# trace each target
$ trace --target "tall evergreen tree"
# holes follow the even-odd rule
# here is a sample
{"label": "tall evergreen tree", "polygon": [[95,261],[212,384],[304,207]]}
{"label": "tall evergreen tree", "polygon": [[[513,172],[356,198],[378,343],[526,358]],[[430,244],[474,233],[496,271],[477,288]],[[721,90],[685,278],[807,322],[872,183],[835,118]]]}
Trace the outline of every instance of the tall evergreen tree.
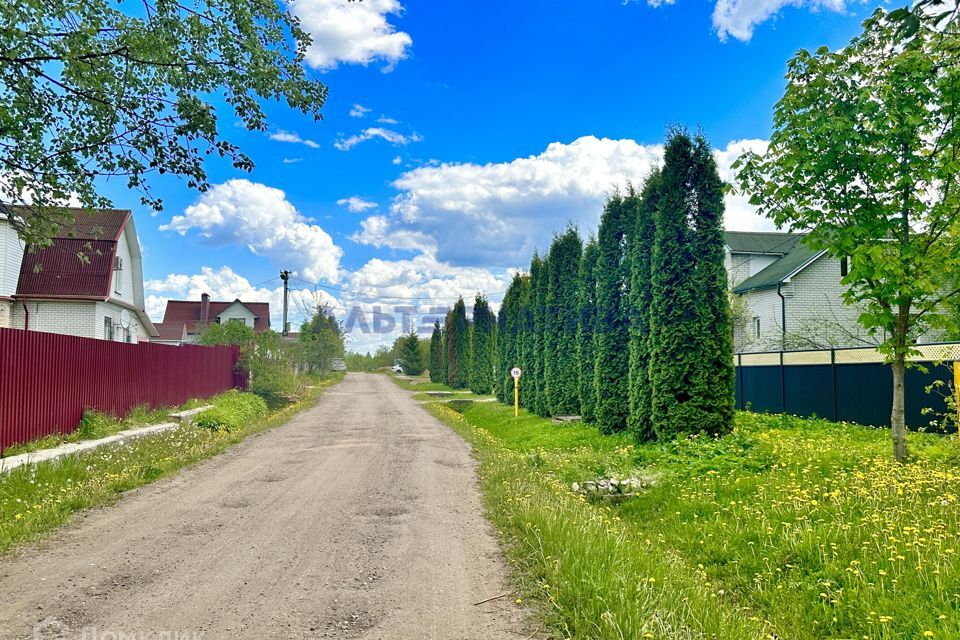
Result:
{"label": "tall evergreen tree", "polygon": [[534,412],[537,385],[535,358],[536,349],[535,340],[535,327],[533,297],[533,267],[535,262],[539,271],[539,258],[535,255],[534,260],[531,264],[531,273],[522,278],[522,285],[518,315],[518,322],[521,328],[518,344],[518,359],[523,364],[518,364],[524,372],[521,382],[520,401],[522,407]]}
{"label": "tall evergreen tree", "polygon": [[547,281],[545,301],[545,353],[544,362],[545,394],[547,412],[552,415],[570,415],[579,413],[579,370],[576,365],[578,316],[579,310],[578,273],[582,250],[582,241],[576,229],[571,227],[562,234],[555,237],[551,245],[547,262]]}
{"label": "tall evergreen tree", "polygon": [[579,371],[579,383],[578,394],[581,418],[584,422],[593,423],[596,418],[595,363],[595,352],[594,348],[596,316],[596,268],[598,249],[596,239],[592,236],[586,244],[579,267],[578,282],[579,309],[577,339],[577,364]]}
{"label": "tall evergreen tree", "polygon": [[420,349],[420,341],[418,335],[415,330],[410,333],[401,337],[398,344],[398,358],[404,371],[408,375],[417,376],[421,374],[425,368],[422,353]]}
{"label": "tall evergreen tree", "polygon": [[520,342],[522,338],[522,326],[520,321],[523,278],[518,272],[513,278],[504,296],[498,315],[498,329],[497,333],[498,351],[498,367],[496,379],[497,396],[500,401],[506,403],[513,403],[513,383],[509,373],[510,369],[515,366],[520,366]]}
{"label": "tall evergreen tree", "polygon": [[696,265],[694,289],[698,292],[697,305],[699,320],[698,371],[693,380],[693,395],[701,414],[697,429],[713,435],[729,433],[733,428],[735,375],[733,363],[733,333],[728,291],[728,277],[725,265],[725,241],[723,227],[724,202],[723,197],[723,186],[712,150],[707,140],[700,134],[694,144],[691,183],[696,205],[693,218],[694,230],[694,248]]}
{"label": "tall evergreen tree", "polygon": [[447,324],[447,353],[448,369],[447,378],[449,386],[456,388],[467,388],[469,380],[470,362],[469,325],[466,316],[465,305],[461,296],[449,314]]}
{"label": "tall evergreen tree", "polygon": [[431,381],[435,383],[439,383],[444,381],[443,376],[442,360],[444,356],[442,349],[443,344],[442,337],[442,330],[440,326],[439,320],[436,319],[431,337],[430,350],[430,360],[429,364],[430,376]]}
{"label": "tall evergreen tree", "polygon": [[636,205],[635,198],[625,198],[617,193],[608,199],[603,211],[598,232],[598,252],[596,269],[597,287],[597,315],[595,327],[595,367],[596,423],[605,434],[620,431],[626,428],[629,411],[628,379],[629,369],[627,302],[626,298],[628,284],[626,251],[628,230],[632,225],[633,209]]}
{"label": "tall evergreen tree", "polygon": [[691,191],[695,160],[693,143],[685,131],[673,131],[665,147],[653,258],[650,371],[652,388],[651,403],[651,416],[656,435],[661,439],[701,430],[703,416],[694,395],[699,381],[698,362],[702,312],[697,288],[694,232],[690,225],[696,213],[694,195]]}
{"label": "tall evergreen tree", "polygon": [[494,360],[496,348],[496,336],[497,320],[483,295],[477,294],[475,301],[473,316],[472,349],[470,380],[470,389],[477,394],[488,394],[493,391],[494,381]]}
{"label": "tall evergreen tree", "polygon": [[653,439],[654,433],[651,419],[650,350],[650,321],[652,298],[651,263],[656,234],[656,219],[662,173],[656,168],[646,179],[641,194],[630,247],[631,255],[631,282],[629,298],[630,318],[630,370],[629,375],[630,405],[629,428],[641,442]]}
{"label": "tall evergreen tree", "polygon": [[532,410],[539,415],[545,416],[549,414],[545,376],[546,346],[546,300],[549,271],[549,265],[548,258],[535,255],[531,267],[531,306],[533,315],[531,363],[533,388],[532,393]]}
{"label": "tall evergreen tree", "polygon": [[451,309],[446,313],[442,335],[443,367],[443,383],[451,387],[453,383],[452,375],[455,371],[455,349],[453,340],[453,336],[455,335],[453,323],[453,310]]}

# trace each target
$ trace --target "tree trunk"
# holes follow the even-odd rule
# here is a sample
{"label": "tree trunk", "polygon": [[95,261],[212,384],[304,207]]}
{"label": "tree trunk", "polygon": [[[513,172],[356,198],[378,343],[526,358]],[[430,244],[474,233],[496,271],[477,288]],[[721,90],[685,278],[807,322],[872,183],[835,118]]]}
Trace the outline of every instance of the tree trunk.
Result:
{"label": "tree trunk", "polygon": [[905,462],[908,456],[905,437],[904,385],[905,363],[904,354],[900,353],[896,355],[892,364],[893,382],[893,396],[891,422],[894,458],[899,462]]}

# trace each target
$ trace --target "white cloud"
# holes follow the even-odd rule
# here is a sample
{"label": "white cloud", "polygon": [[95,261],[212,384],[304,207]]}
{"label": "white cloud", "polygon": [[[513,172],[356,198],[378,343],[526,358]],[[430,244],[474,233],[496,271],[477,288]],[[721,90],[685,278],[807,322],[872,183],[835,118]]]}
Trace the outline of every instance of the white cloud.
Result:
{"label": "white cloud", "polygon": [[368,201],[358,196],[352,196],[350,197],[337,200],[337,205],[346,208],[351,212],[356,213],[361,213],[369,209],[373,209],[378,206],[376,202]]}
{"label": "white cloud", "polygon": [[[439,261],[459,265],[488,265],[527,264],[534,249],[547,249],[553,233],[572,221],[586,235],[596,229],[605,197],[616,187],[624,188],[628,182],[639,185],[662,157],[662,145],[643,145],[629,139],[615,140],[586,136],[567,144],[555,142],[540,154],[506,162],[485,164],[451,163],[421,167],[402,174],[393,184],[401,192],[394,198],[389,215],[369,216],[350,239],[373,246],[424,252]],[[770,228],[767,221],[758,217],[743,198],[728,197],[727,228],[749,229]],[[763,141],[747,140],[732,143],[716,153],[724,179],[733,179],[729,165],[744,148],[762,149]]]}
{"label": "white cloud", "polygon": [[749,41],[752,37],[754,28],[779,13],[786,6],[804,7],[814,10],[826,9],[843,13],[846,8],[845,0],[718,0],[713,13],[713,24],[721,40],[731,36],[742,41]]}
{"label": "white cloud", "polygon": [[333,144],[338,150],[347,151],[359,144],[372,139],[377,138],[384,140],[396,146],[401,146],[416,142],[422,141],[422,137],[417,132],[410,135],[406,135],[389,129],[378,127],[372,127],[364,130],[359,134],[338,140]]}
{"label": "white cloud", "polygon": [[282,161],[283,164],[293,164],[297,163],[302,162],[303,158],[283,158]]}
{"label": "white cloud", "polygon": [[255,254],[267,257],[276,267],[290,269],[309,281],[337,281],[339,263],[342,251],[322,228],[310,222],[287,200],[283,191],[243,179],[235,179],[212,187],[182,214],[173,218],[169,224],[161,226],[161,230],[171,230],[183,235],[194,228],[210,243],[244,245]]}
{"label": "white cloud", "polygon": [[344,0],[293,0],[290,4],[290,11],[300,19],[302,28],[312,36],[313,42],[307,50],[305,60],[310,66],[326,70],[333,69],[341,63],[367,65],[378,60],[386,61],[385,71],[391,70],[399,61],[407,56],[407,51],[412,43],[411,37],[388,22],[388,16],[401,13],[403,8],[399,0],[366,0],[355,2]]}
{"label": "white cloud", "polygon": [[[749,204],[748,196],[742,195],[727,194],[725,198],[725,210],[724,219],[726,228],[731,230],[752,231],[764,231],[775,230],[775,226],[771,220],[758,214],[753,206]],[[730,184],[735,184],[735,171],[730,167],[745,151],[753,151],[759,154],[765,154],[769,141],[756,139],[746,139],[737,141],[732,141],[723,149],[715,149],[714,153],[721,179]]]}
{"label": "white cloud", "polygon": [[392,159],[392,164],[395,165],[400,165],[402,162],[402,157],[398,155]]}
{"label": "white cloud", "polygon": [[349,112],[349,116],[356,118],[362,118],[372,110],[359,104],[355,103]]}
{"label": "white cloud", "polygon": [[298,134],[281,130],[268,135],[270,139],[276,141],[288,143],[299,143],[315,149],[321,146],[313,140],[301,138]]}
{"label": "white cloud", "polygon": [[385,116],[382,116],[377,119],[378,124],[379,123],[391,125],[395,125],[399,124],[399,121],[393,118]]}
{"label": "white cloud", "polygon": [[[279,285],[271,287],[253,287],[248,279],[236,273],[228,266],[221,266],[218,270],[204,265],[198,274],[169,274],[163,279],[145,281],[146,311],[155,323],[162,320],[167,301],[171,299],[182,300],[199,300],[202,293],[208,293],[213,300],[230,301],[239,298],[245,302],[266,302],[270,304],[271,328],[280,332],[282,325],[283,286]],[[324,290],[314,291],[310,288],[298,287],[293,282],[289,292],[290,303],[288,311],[288,319],[294,331],[318,303],[335,309],[341,306],[338,300]]]}

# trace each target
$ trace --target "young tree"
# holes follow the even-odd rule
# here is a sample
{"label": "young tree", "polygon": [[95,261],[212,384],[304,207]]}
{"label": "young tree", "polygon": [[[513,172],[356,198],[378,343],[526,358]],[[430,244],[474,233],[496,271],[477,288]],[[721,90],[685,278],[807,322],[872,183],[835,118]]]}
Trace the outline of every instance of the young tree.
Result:
{"label": "young tree", "polygon": [[656,235],[656,221],[662,176],[659,169],[655,169],[645,180],[640,196],[640,203],[636,210],[637,218],[634,224],[634,238],[631,244],[631,282],[629,298],[630,315],[629,372],[630,413],[628,425],[639,441],[652,440],[655,435],[651,418],[650,347],[650,330],[652,299],[652,258]]}
{"label": "young tree", "polygon": [[420,375],[425,368],[422,353],[420,347],[420,340],[418,335],[415,330],[410,333],[400,337],[397,356],[404,370],[407,375],[416,376]]}
{"label": "young tree", "polygon": [[552,415],[571,415],[579,413],[580,406],[578,394],[579,370],[576,365],[577,335],[579,307],[578,302],[578,273],[582,250],[582,241],[577,230],[571,227],[553,239],[547,261],[547,289],[545,299],[545,348],[544,371],[547,411]]}
{"label": "young tree", "polygon": [[720,435],[732,432],[734,415],[735,373],[733,361],[733,329],[729,296],[728,276],[725,265],[725,243],[723,223],[724,205],[724,187],[717,168],[712,148],[702,135],[697,135],[694,145],[692,171],[690,182],[695,201],[693,214],[694,252],[696,263],[694,284],[700,328],[696,348],[698,353],[697,372],[693,381],[694,396],[700,412],[699,429],[711,435]]}
{"label": "young tree", "polygon": [[469,326],[466,316],[465,305],[461,296],[448,315],[446,332],[447,336],[447,385],[456,388],[466,388],[469,382],[470,362]]}
{"label": "young tree", "polygon": [[626,429],[629,410],[628,378],[629,370],[627,302],[626,298],[629,281],[629,261],[625,259],[628,230],[632,225],[626,218],[635,216],[636,199],[614,194],[605,203],[598,232],[596,278],[595,367],[596,421],[603,433],[612,433]]}
{"label": "young tree", "polygon": [[478,294],[475,300],[473,319],[470,383],[470,388],[474,393],[484,395],[492,392],[494,384],[494,359],[496,348],[496,333],[497,319],[492,312],[484,295]]}
{"label": "young tree", "polygon": [[323,372],[329,370],[333,359],[343,357],[345,349],[343,330],[341,324],[334,316],[332,310],[325,306],[318,304],[311,318],[301,325],[299,336],[300,360],[311,369]]}
{"label": "young tree", "polygon": [[221,135],[213,95],[233,112],[227,119],[255,132],[268,128],[261,101],[278,100],[318,120],[328,90],[305,75],[304,56],[311,39],[283,3],[218,0],[155,2],[145,4],[92,0],[80,2],[27,0],[0,3],[0,91],[5,95],[0,111],[0,201],[31,205],[12,212],[9,220],[26,243],[45,245],[69,214],[61,206],[75,196],[86,207],[109,207],[108,200],[96,192],[95,181],[100,176],[122,176],[130,189],[141,191],[143,202],[159,210],[162,202],[148,191],[147,176],[154,171],[182,176],[189,187],[204,190],[208,185],[203,159],[209,155],[224,157],[236,168],[250,170],[254,164],[239,148]]}
{"label": "young tree", "polygon": [[435,320],[434,326],[430,342],[430,363],[429,365],[431,381],[435,383],[443,382],[443,372],[442,368],[443,352],[442,330],[440,326],[439,320]]}
{"label": "young tree", "polygon": [[806,239],[811,248],[847,259],[845,302],[861,306],[860,323],[882,340],[880,348],[891,364],[893,391],[891,414],[893,449],[896,460],[905,461],[904,370],[918,335],[942,319],[943,302],[955,295],[960,247],[960,141],[960,22],[953,20],[939,26],[917,18],[911,36],[904,38],[900,23],[878,9],[864,24],[862,33],[837,52],[822,48],[812,54],[802,49],[788,64],[787,89],[775,108],[774,129],[765,155],[747,154],[740,160],[738,181],[756,207],[779,226],[810,231]]}
{"label": "young tree", "polygon": [[595,359],[595,327],[597,315],[596,310],[596,264],[599,249],[595,238],[591,236],[585,246],[578,273],[578,294],[577,365],[579,370],[578,393],[581,419],[587,423],[592,423],[596,420]]}

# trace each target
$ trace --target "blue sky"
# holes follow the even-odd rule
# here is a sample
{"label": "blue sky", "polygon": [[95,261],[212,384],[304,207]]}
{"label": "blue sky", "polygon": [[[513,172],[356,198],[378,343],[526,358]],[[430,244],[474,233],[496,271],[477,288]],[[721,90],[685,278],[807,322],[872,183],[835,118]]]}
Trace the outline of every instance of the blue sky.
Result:
{"label": "blue sky", "polygon": [[[227,110],[220,113],[222,130],[251,156],[257,167],[249,174],[212,161],[208,166],[213,189],[202,196],[171,177],[154,181],[154,190],[164,198],[166,211],[153,217],[134,195],[110,183],[105,188],[117,206],[133,207],[143,250],[149,313],[159,321],[165,299],[211,295],[271,301],[279,329],[279,268],[295,270],[294,324],[313,299],[331,304],[345,321],[358,305],[369,316],[375,304],[401,321],[393,306],[410,303],[429,320],[430,308],[482,290],[497,302],[512,270],[527,263],[532,249],[547,247],[552,233],[573,221],[586,236],[595,226],[605,192],[628,181],[639,182],[658,158],[659,144],[671,123],[701,128],[715,146],[722,169],[744,148],[761,148],[770,131],[773,105],[782,93],[786,63],[797,49],[844,45],[876,5],[827,1],[747,0],[648,2],[612,0],[526,0],[499,3],[368,0],[348,5],[342,0],[295,0],[290,7],[316,39],[307,60],[308,72],[331,87],[323,121],[315,122],[274,103],[267,106],[271,127],[268,134],[241,130]],[[768,228],[741,199],[728,200],[727,228]],[[365,333],[353,323],[352,346],[365,350],[392,339],[401,326],[382,333]]]}

